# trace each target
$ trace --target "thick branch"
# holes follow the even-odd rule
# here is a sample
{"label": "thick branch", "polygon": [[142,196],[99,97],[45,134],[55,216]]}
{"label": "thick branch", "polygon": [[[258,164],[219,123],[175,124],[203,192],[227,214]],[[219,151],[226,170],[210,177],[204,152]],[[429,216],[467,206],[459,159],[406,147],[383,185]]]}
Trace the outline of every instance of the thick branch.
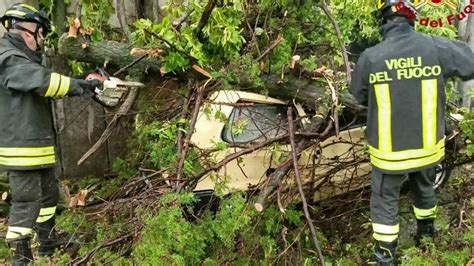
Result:
{"label": "thick branch", "polygon": [[121,117],[127,114],[133,104],[138,93],[138,88],[132,88],[123,104],[120,107],[120,108],[114,116],[110,123],[109,123],[99,139],[80,159],[77,164],[78,165],[82,164],[86,160],[100,148],[107,140],[111,135],[115,127],[118,123]]}
{"label": "thick branch", "polygon": [[[111,41],[105,41],[96,43],[92,43],[82,37],[74,38],[69,38],[64,34],[59,41],[59,53],[71,59],[83,62],[92,63],[101,66],[105,64],[108,64],[120,67],[130,64],[140,57],[133,56],[130,54],[132,47],[127,44]],[[138,69],[142,71],[150,71],[158,73],[160,72],[161,62],[157,58],[147,57],[142,60],[135,65],[134,65],[132,69]]]}
{"label": "thick branch", "polygon": [[[268,92],[268,96],[281,99],[285,99],[291,101],[293,100],[314,110],[319,110],[321,106],[332,106],[331,91],[329,87],[322,87],[314,80],[294,78],[289,75],[283,80],[277,75],[267,75],[261,77],[264,84],[264,89]],[[361,113],[365,112],[366,108],[358,104],[355,98],[349,93],[343,93],[339,96],[341,104],[351,109],[356,113]],[[240,77],[240,81],[237,85],[239,90],[241,90],[261,93],[262,89],[261,87],[256,87],[254,82],[246,77]],[[326,115],[330,109],[326,110],[321,110]]]}

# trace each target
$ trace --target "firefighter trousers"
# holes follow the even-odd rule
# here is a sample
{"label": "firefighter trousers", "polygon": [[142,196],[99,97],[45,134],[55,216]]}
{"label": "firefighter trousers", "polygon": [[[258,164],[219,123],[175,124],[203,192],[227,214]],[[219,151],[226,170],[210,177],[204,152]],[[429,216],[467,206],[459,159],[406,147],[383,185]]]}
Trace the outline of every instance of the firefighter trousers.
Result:
{"label": "firefighter trousers", "polygon": [[434,167],[407,174],[399,174],[395,175],[382,173],[375,169],[372,171],[370,208],[374,239],[378,241],[391,242],[397,240],[399,231],[399,204],[400,190],[403,183],[408,175],[408,180],[414,204],[413,208],[415,215],[418,220],[429,219],[434,219],[436,214],[436,206],[437,202],[433,186],[436,174]]}
{"label": "firefighter trousers", "polygon": [[53,168],[45,169],[21,171],[9,171],[8,176],[12,197],[7,235],[7,241],[13,239],[20,237],[29,236],[35,223],[41,223],[50,219],[54,216],[59,198],[59,190]]}

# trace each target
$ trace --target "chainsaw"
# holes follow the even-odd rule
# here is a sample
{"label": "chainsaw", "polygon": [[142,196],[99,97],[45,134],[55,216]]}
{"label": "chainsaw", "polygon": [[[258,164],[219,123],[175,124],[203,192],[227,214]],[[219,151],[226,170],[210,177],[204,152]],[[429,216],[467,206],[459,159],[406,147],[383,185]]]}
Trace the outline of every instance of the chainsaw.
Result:
{"label": "chainsaw", "polygon": [[94,100],[100,104],[106,107],[116,107],[120,101],[126,93],[131,88],[139,88],[144,87],[143,83],[131,81],[126,81],[118,79],[119,78],[111,77],[104,69],[99,69],[98,71],[102,77],[107,78],[103,82],[103,86],[102,90],[96,88],[95,91],[96,95],[94,96]]}

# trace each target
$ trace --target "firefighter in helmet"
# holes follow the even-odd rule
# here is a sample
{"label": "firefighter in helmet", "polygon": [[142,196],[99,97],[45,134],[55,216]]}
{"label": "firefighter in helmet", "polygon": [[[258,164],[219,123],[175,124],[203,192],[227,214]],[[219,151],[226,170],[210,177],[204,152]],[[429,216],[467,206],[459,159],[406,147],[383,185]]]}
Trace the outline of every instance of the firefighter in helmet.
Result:
{"label": "firefighter in helmet", "polygon": [[369,265],[395,265],[397,244],[399,229],[398,207],[400,190],[403,181],[408,176],[414,203],[413,209],[417,222],[417,232],[415,238],[417,244],[424,237],[433,237],[437,205],[433,184],[435,177],[435,166],[440,163],[444,156],[445,132],[445,105],[446,97],[444,88],[448,78],[457,76],[465,80],[474,79],[474,55],[470,48],[464,43],[418,33],[413,30],[418,12],[409,1],[399,0],[377,0],[377,15],[380,22],[380,31],[383,36],[383,41],[375,46],[367,49],[360,55],[353,76],[350,91],[361,104],[368,106],[367,127],[368,141],[372,172],[370,209],[375,247],[373,258],[369,261]]}
{"label": "firefighter in helmet", "polygon": [[7,31],[0,41],[0,117],[0,169],[7,171],[12,195],[12,202],[6,239],[9,246],[13,253],[12,265],[28,265],[33,259],[30,243],[33,230],[37,232],[39,243],[39,256],[51,256],[63,242],[55,230],[55,214],[59,196],[59,190],[53,168],[56,162],[55,143],[52,114],[50,107],[50,99],[58,99],[70,96],[92,97],[102,89],[102,81],[75,79],[51,71],[41,65],[44,38],[50,30],[50,22],[44,13],[27,4],[13,4],[0,19]]}

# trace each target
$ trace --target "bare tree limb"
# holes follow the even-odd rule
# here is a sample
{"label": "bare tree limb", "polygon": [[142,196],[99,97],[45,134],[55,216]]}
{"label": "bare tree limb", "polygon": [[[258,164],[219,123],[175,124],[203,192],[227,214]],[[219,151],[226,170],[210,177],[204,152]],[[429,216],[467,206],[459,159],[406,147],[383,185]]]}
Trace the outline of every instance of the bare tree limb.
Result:
{"label": "bare tree limb", "polygon": [[269,47],[258,57],[256,61],[260,62],[261,61],[278,45],[283,41],[283,35],[281,34],[279,34],[277,38],[278,39],[275,39]]}
{"label": "bare tree limb", "polygon": [[340,29],[334,17],[329,9],[325,0],[323,0],[321,5],[320,6],[331,22],[335,30],[336,34],[340,47],[342,51],[342,54],[346,68],[347,82],[349,85],[351,82],[351,69],[348,57],[348,53],[344,43]]}
{"label": "bare tree limb", "polygon": [[311,218],[308,209],[308,205],[304,193],[298,165],[298,161],[297,148],[295,143],[294,134],[293,110],[293,108],[289,106],[287,113],[288,118],[289,130],[290,141],[292,153],[292,158],[298,189],[303,206],[303,211],[311,232],[313,242],[318,252],[319,257],[321,265],[325,265],[323,256],[319,244],[313,222]]}
{"label": "bare tree limb", "polygon": [[129,92],[126,99],[112,119],[110,123],[109,123],[99,139],[80,159],[77,163],[77,165],[80,165],[99,149],[107,140],[111,135],[115,127],[118,123],[121,117],[127,114],[131,108],[137,96],[138,92],[138,88],[132,88]]}
{"label": "bare tree limb", "polygon": [[[197,95],[190,124],[187,135],[183,142],[182,146],[182,150],[180,155],[180,159],[177,168],[177,180],[181,179],[183,172],[184,163],[186,159],[187,152],[189,148],[190,139],[191,139],[197,120],[202,101],[204,91],[207,86],[212,79],[208,79],[204,84],[197,89]],[[178,186],[178,192],[182,187],[183,186]]]}

